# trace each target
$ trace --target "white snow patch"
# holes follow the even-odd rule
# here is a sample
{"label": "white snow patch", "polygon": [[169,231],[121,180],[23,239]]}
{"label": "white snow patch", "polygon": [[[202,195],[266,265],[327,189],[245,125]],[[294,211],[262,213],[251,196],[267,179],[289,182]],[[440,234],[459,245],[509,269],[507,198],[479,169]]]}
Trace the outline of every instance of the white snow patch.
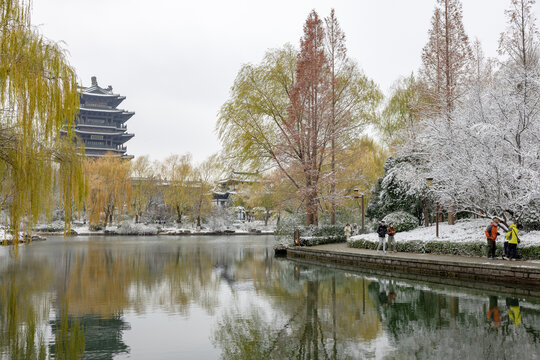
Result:
{"label": "white snow patch", "polygon": [[[471,220],[460,220],[454,225],[449,225],[446,223],[439,223],[439,238],[436,237],[436,232],[435,225],[427,227],[420,227],[410,231],[397,233],[394,238],[397,242],[404,241],[421,241],[425,242],[434,241],[469,242],[481,241],[485,243],[486,239],[484,232],[485,228],[491,223],[486,219],[473,219]],[[520,247],[536,245],[540,245],[540,231],[535,231],[527,232],[519,231],[519,237],[521,240]],[[378,234],[374,232],[366,234],[353,236],[349,240],[351,241],[363,239],[374,242],[378,242]],[[497,241],[504,241],[505,231],[500,228],[499,231],[500,235]]]}

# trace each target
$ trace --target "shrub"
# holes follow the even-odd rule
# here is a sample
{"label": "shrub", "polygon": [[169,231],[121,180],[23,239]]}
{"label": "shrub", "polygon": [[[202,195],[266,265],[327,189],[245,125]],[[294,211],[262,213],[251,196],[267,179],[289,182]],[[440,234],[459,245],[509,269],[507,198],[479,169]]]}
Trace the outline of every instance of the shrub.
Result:
{"label": "shrub", "polygon": [[292,244],[294,240],[294,230],[299,230],[301,241],[301,245],[306,246],[311,246],[329,243],[344,242],[346,241],[344,230],[344,225],[331,225],[309,226],[298,226],[295,218],[291,217],[284,221],[283,220],[276,229],[275,233],[280,242],[286,244]]}
{"label": "shrub", "polygon": [[35,230],[41,232],[63,232],[64,230],[64,222],[62,221],[57,221],[59,220],[55,221],[50,224],[41,224],[36,226]]}
{"label": "shrub", "polygon": [[414,216],[406,212],[402,211],[398,211],[387,215],[382,219],[388,224],[392,223],[397,232],[409,231],[412,230],[418,226],[418,219]]}
{"label": "shrub", "polygon": [[300,246],[312,246],[326,244],[345,242],[346,240],[345,236],[341,236],[328,236],[306,237],[300,237]]}
{"label": "shrub", "polygon": [[148,226],[142,223],[137,223],[137,224],[127,221],[123,221],[117,229],[115,233],[122,235],[156,235],[159,230],[155,227]]}
{"label": "shrub", "polygon": [[103,230],[103,226],[99,225],[92,224],[90,225],[89,226],[89,231],[99,231]]}
{"label": "shrub", "polygon": [[293,214],[288,215],[282,218],[277,226],[276,225],[275,235],[278,240],[284,243],[290,243],[292,240],[294,231],[296,228],[300,229],[306,226],[300,225],[305,223],[304,219],[300,216]]}

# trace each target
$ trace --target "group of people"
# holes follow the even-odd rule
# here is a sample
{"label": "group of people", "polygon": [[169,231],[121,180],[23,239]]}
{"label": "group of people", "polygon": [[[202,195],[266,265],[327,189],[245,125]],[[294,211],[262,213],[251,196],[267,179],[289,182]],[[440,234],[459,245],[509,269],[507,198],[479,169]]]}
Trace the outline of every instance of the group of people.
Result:
{"label": "group of people", "polygon": [[357,224],[355,223],[354,223],[351,228],[351,225],[347,223],[344,229],[344,231],[347,241],[351,236],[355,236],[359,234],[359,228]]}
{"label": "group of people", "polygon": [[[517,246],[520,241],[518,234],[518,230],[516,225],[512,223],[507,229],[505,228],[498,217],[494,217],[492,221],[485,230],[485,234],[487,239],[488,251],[487,255],[488,259],[496,259],[496,242],[497,238],[500,234],[498,231],[500,228],[506,232],[502,258],[505,260],[509,260],[514,261],[518,259]],[[377,252],[379,253],[381,246],[385,254],[387,246],[389,251],[397,252],[396,248],[395,237],[396,231],[392,223],[387,226],[384,220],[379,223],[377,230],[379,241],[377,248]],[[343,230],[348,241],[351,236],[358,235],[358,226],[355,222],[352,227],[348,223]],[[385,242],[387,234],[389,236]]]}
{"label": "group of people", "polygon": [[518,257],[517,250],[517,246],[520,241],[518,234],[518,230],[516,224],[510,224],[508,228],[509,229],[505,229],[500,222],[500,218],[494,217],[492,221],[485,230],[485,234],[487,239],[488,251],[487,255],[488,259],[496,259],[495,250],[496,252],[496,238],[500,235],[498,231],[499,227],[506,232],[502,258],[505,260],[510,260],[515,261]]}
{"label": "group of people", "polygon": [[386,245],[385,243],[386,235],[388,235],[387,243],[388,245],[388,251],[397,252],[396,245],[394,237],[396,233],[396,231],[392,223],[387,226],[384,220],[382,220],[379,225],[377,229],[377,233],[379,238],[379,243],[377,247],[377,252],[379,252],[382,245],[384,254],[386,251]]}
{"label": "group of people", "polygon": [[[396,231],[392,223],[390,223],[387,227],[384,220],[379,223],[377,231],[379,238],[379,243],[377,248],[377,252],[380,251],[381,245],[385,254],[386,252],[386,242],[385,244],[386,235],[388,235],[388,239],[387,242],[389,251],[397,252],[396,247],[394,235],[395,237]],[[358,227],[355,222],[352,227],[347,223],[344,229],[345,236],[348,241],[351,235],[358,235]]]}

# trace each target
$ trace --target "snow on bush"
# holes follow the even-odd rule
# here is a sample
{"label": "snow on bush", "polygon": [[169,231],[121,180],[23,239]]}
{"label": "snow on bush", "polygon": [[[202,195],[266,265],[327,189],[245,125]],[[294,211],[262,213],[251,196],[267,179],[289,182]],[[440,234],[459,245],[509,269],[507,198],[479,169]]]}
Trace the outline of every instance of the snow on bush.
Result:
{"label": "snow on bush", "polygon": [[41,232],[63,232],[64,230],[64,221],[58,220],[56,220],[49,224],[40,224],[36,225],[35,230]]}
{"label": "snow on bush", "polygon": [[149,226],[142,223],[135,224],[135,223],[124,221],[118,227],[115,232],[120,235],[155,235],[158,233],[158,229],[154,227]]}
{"label": "snow on bush", "polygon": [[235,214],[233,209],[219,207],[214,209],[209,217],[205,220],[205,226],[211,231],[224,231],[230,229],[230,227],[235,221]]}
{"label": "snow on bush", "polygon": [[294,232],[296,229],[300,231],[301,246],[311,246],[331,243],[342,242],[346,241],[344,230],[344,225],[340,224],[336,225],[331,225],[307,226],[299,225],[298,218],[290,216],[284,219],[276,229],[276,237],[281,244],[293,244],[294,240]]}
{"label": "snow on bush", "polygon": [[414,216],[404,211],[398,211],[390,214],[384,217],[383,219],[388,226],[391,222],[397,232],[407,231],[415,229],[418,225],[418,219]]}

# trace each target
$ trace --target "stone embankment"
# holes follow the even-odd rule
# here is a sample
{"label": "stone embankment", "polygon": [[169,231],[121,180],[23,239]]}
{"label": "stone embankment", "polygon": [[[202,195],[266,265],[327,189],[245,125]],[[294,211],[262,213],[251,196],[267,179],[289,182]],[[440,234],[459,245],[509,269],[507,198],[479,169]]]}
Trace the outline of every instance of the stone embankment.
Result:
{"label": "stone embankment", "polygon": [[400,271],[424,275],[430,275],[481,281],[538,286],[540,285],[540,261],[517,261],[491,260],[481,258],[445,255],[439,255],[408,253],[385,253],[371,250],[349,248],[346,243],[341,244],[332,244],[309,247],[287,247],[287,257],[296,258],[314,259],[320,261],[330,262],[370,268],[375,268]]}

